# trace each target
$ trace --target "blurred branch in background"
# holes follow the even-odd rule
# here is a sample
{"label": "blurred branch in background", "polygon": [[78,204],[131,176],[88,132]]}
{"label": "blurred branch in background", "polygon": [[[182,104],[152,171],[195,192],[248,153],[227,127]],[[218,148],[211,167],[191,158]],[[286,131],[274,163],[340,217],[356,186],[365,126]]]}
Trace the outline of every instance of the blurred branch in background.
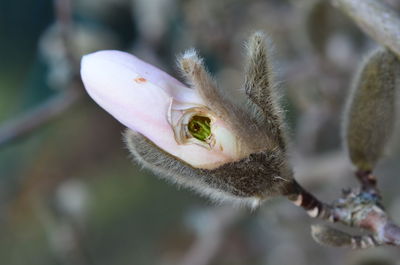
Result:
{"label": "blurred branch in background", "polygon": [[399,14],[383,1],[371,0],[332,0],[333,4],[339,8],[345,13],[366,33],[373,39],[382,45],[387,47],[395,53],[400,56],[400,18]]}
{"label": "blurred branch in background", "polygon": [[62,45],[65,51],[65,59],[70,69],[70,73],[67,84],[63,87],[57,89],[61,91],[59,93],[48,100],[39,104],[39,106],[28,111],[18,117],[9,120],[0,125],[0,148],[6,144],[21,137],[25,136],[56,118],[67,110],[83,96],[83,87],[80,80],[79,71],[79,58],[76,57],[71,49],[72,20],[71,17],[71,0],[54,0],[54,11],[56,18],[56,22],[60,27],[60,32],[62,41]]}
{"label": "blurred branch in background", "polygon": [[[61,59],[55,64],[50,66],[50,72],[59,67],[64,66],[61,81],[53,83],[53,88],[58,90],[56,94],[50,98],[38,104],[38,106],[31,109],[19,116],[11,119],[0,125],[0,148],[11,142],[27,135],[39,129],[58,118],[77,103],[84,96],[84,90],[80,79],[79,68],[79,59],[74,49],[74,36],[71,11],[71,0],[54,0],[54,6],[55,22],[58,32],[51,38],[42,36],[42,52],[48,53],[47,49],[50,41],[54,45],[60,44],[57,51],[62,53],[56,55]],[[45,194],[33,196],[30,205],[41,223],[47,235],[47,243],[54,253],[55,258],[62,264],[76,264],[85,265],[92,264],[91,257],[88,252],[84,240],[84,233],[82,225],[71,214],[67,214],[51,205],[55,200],[51,199],[49,203]],[[72,197],[64,199],[64,204],[69,204],[80,199],[73,191]],[[66,181],[65,185],[61,185],[60,189],[68,184]],[[77,190],[75,186],[73,190]],[[61,193],[57,191],[56,194]]]}
{"label": "blurred branch in background", "polygon": [[238,209],[227,206],[223,207],[215,207],[203,213],[206,218],[200,218],[201,222],[197,225],[196,234],[197,237],[179,263],[175,263],[179,265],[204,265],[211,264],[224,242],[227,230],[243,216],[244,212]]}
{"label": "blurred branch in background", "polygon": [[21,137],[25,136],[56,118],[67,110],[83,96],[81,84],[77,84],[69,88],[55,96],[33,109],[18,117],[12,119],[0,125],[0,148],[4,145]]}

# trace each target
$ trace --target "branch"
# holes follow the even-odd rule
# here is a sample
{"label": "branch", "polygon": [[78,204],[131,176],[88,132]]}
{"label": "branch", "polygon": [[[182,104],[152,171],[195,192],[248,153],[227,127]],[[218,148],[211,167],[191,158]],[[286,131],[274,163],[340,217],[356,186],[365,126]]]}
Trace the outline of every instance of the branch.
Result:
{"label": "branch", "polygon": [[0,128],[0,148],[7,143],[26,135],[57,117],[71,107],[82,96],[81,89],[72,87],[58,94],[36,108],[25,113],[20,116],[5,122]]}
{"label": "branch", "polygon": [[357,175],[363,187],[358,191],[344,191],[342,197],[330,205],[322,202],[297,184],[295,195],[291,195],[287,197],[296,205],[305,209],[310,217],[325,220],[334,223],[340,223],[352,227],[363,229],[371,233],[366,235],[354,235],[331,228],[323,226],[312,226],[312,235],[317,242],[331,246],[343,246],[355,248],[365,248],[383,245],[389,245],[400,246],[400,227],[394,224],[381,205],[381,196],[375,186],[376,182],[375,178],[369,177],[372,174]]}
{"label": "branch", "polygon": [[380,0],[332,0],[333,5],[339,8],[345,13],[366,33],[373,39],[382,45],[388,47],[393,52],[400,56],[400,16],[391,8]]}
{"label": "branch", "polygon": [[81,91],[83,91],[80,79],[79,68],[79,64],[74,55],[70,45],[72,17],[71,16],[71,0],[54,0],[54,11],[57,23],[61,26],[61,32],[63,43],[67,52],[66,53],[66,59],[73,69],[73,74],[70,79],[68,87],[62,88],[62,92],[54,96],[34,109],[30,110],[18,117],[12,119],[0,125],[0,147],[4,146],[7,143],[17,139],[30,133],[41,126],[46,124],[60,115],[68,109],[84,95]]}
{"label": "branch", "polygon": [[[351,190],[343,192],[343,197],[331,204],[327,204],[322,202],[297,184],[294,191],[288,198],[295,204],[305,209],[310,216],[314,218],[318,218],[332,222],[339,222],[348,226],[363,229],[370,233],[355,236],[348,233],[324,226],[312,226],[312,235],[316,241],[329,246],[346,246],[354,248],[364,248],[382,245],[391,245],[400,246],[400,227],[394,224],[381,205],[381,196],[377,186],[376,177],[369,171],[357,170],[355,174],[361,185],[360,190]],[[331,0],[331,2],[349,16],[363,31],[380,44],[386,47],[399,56],[400,56],[400,16],[388,6],[378,0]]]}

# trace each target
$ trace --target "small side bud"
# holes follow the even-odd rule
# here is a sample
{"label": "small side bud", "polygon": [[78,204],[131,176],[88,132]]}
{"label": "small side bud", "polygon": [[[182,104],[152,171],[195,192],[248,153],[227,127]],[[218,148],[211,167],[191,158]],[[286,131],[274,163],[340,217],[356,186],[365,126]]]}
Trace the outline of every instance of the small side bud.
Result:
{"label": "small side bud", "polygon": [[344,136],[352,163],[356,166],[358,170],[368,171],[372,171],[378,161],[382,156],[386,145],[391,135],[395,118],[395,89],[400,71],[400,64],[398,58],[391,51],[384,49],[378,49],[371,54],[365,61],[355,79],[353,87],[349,96],[345,113],[344,132]]}
{"label": "small side bud", "polygon": [[363,249],[377,246],[379,245],[373,236],[367,235],[358,236],[354,236],[345,232],[323,225],[311,225],[311,233],[314,240],[318,243],[325,246],[334,247],[349,247],[355,249]]}
{"label": "small side bud", "polygon": [[338,230],[322,225],[312,225],[311,228],[311,234],[314,240],[318,243],[322,245],[334,247],[341,247],[350,246],[351,244],[351,236],[348,234]]}

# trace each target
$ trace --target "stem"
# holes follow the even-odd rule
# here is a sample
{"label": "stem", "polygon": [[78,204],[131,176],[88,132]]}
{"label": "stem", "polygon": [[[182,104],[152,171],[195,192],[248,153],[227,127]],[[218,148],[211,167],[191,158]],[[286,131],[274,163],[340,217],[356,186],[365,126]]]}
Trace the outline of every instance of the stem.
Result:
{"label": "stem", "polygon": [[355,172],[355,174],[357,178],[360,182],[363,190],[366,191],[372,191],[377,192],[377,181],[375,176],[373,174],[372,176],[372,171],[367,171],[359,170]]}
{"label": "stem", "polygon": [[363,184],[363,189],[357,192],[351,191],[344,193],[344,196],[331,205],[322,202],[309,192],[307,191],[296,182],[288,197],[294,204],[305,209],[310,217],[325,220],[334,223],[339,222],[348,226],[353,227],[361,228],[371,232],[371,234],[363,235],[352,235],[346,232],[323,226],[313,226],[312,233],[314,239],[318,242],[326,245],[339,247],[346,246],[356,249],[374,247],[382,245],[389,245],[400,246],[400,227],[394,224],[380,205],[380,195],[375,187],[376,183],[375,178],[372,178],[370,172],[363,174],[359,172],[358,176]]}
{"label": "stem", "polygon": [[305,209],[310,217],[314,218],[318,218],[332,222],[338,222],[338,217],[334,213],[331,206],[324,203],[317,199],[316,197],[306,190],[296,182],[294,184],[294,192],[287,198],[296,205]]}

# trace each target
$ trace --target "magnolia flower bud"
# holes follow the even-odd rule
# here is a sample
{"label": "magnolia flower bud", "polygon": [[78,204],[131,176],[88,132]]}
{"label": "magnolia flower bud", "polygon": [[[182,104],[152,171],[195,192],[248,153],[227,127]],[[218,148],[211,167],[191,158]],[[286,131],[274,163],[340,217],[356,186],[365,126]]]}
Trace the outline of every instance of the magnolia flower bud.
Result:
{"label": "magnolia flower bud", "polygon": [[353,163],[359,170],[370,171],[374,169],[376,163],[382,156],[386,145],[391,135],[395,118],[395,92],[396,84],[400,71],[400,63],[395,54],[385,49],[378,49],[371,54],[366,60],[355,79],[354,85],[348,99],[347,106],[345,113],[344,133],[349,154]]}
{"label": "magnolia flower bud", "polygon": [[[188,88],[178,81],[160,70],[126,53],[115,51],[101,51],[83,57],[81,71],[83,81],[89,94],[96,102],[124,125],[142,134],[162,149],[195,167],[211,168],[227,162],[236,160],[240,158],[239,143],[234,135],[226,128],[226,124],[221,120],[208,108],[195,90]],[[224,140],[220,135],[216,136],[214,132],[219,132],[224,135]]]}
{"label": "magnolia flower bud", "polygon": [[115,51],[103,51],[88,55],[83,58],[81,72],[84,84],[90,96],[102,107],[128,128],[124,136],[128,146],[135,159],[145,166],[171,181],[194,189],[215,199],[226,199],[255,204],[270,196],[288,193],[293,182],[291,170],[286,159],[282,121],[272,88],[269,62],[262,34],[257,33],[248,41],[249,57],[245,84],[243,90],[224,89],[218,88],[205,69],[202,61],[194,50],[188,51],[179,58],[179,66],[191,87],[187,87],[169,75],[129,54]]}

